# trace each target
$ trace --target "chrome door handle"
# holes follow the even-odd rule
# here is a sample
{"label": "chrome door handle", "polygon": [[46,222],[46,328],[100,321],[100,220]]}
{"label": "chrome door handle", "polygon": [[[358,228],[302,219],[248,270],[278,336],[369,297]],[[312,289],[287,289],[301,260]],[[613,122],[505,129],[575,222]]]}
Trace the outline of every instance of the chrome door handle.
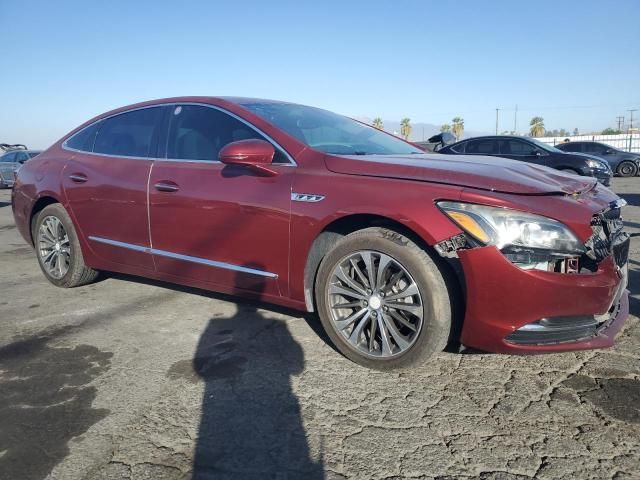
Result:
{"label": "chrome door handle", "polygon": [[175,183],[170,181],[162,181],[154,184],[154,188],[159,191],[171,193],[179,190],[179,186]]}
{"label": "chrome door handle", "polygon": [[75,174],[70,174],[69,177],[74,183],[85,183],[88,179],[86,175],[81,173],[73,173]]}

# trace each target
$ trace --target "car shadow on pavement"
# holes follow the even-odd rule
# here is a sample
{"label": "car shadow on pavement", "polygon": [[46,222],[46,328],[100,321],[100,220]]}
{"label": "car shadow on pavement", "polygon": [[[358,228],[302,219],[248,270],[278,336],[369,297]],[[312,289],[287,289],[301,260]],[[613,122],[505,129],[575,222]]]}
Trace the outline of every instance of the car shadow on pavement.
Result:
{"label": "car shadow on pavement", "polygon": [[9,202],[0,201],[0,208],[9,206],[12,204]]}
{"label": "car shadow on pavement", "polygon": [[[262,305],[259,301],[246,299],[148,279],[118,274],[108,274],[112,278],[153,285],[235,303],[237,307],[236,313],[226,317],[215,315],[209,319],[200,339],[190,368],[204,383],[201,414],[193,462],[193,480],[282,478],[287,479],[324,479],[322,459],[312,459],[302,419],[300,404],[292,389],[291,378],[304,370],[304,351],[292,336],[285,322],[277,318],[268,318],[272,312],[300,317],[300,312],[271,305]],[[256,299],[264,289],[264,284],[257,283]],[[261,266],[252,264],[248,268],[264,270]]]}

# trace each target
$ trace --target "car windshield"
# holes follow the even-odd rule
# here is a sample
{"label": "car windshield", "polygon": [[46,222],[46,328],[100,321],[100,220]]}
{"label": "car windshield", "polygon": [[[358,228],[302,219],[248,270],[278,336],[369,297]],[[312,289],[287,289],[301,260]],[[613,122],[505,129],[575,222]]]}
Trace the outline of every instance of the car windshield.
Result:
{"label": "car windshield", "polygon": [[387,155],[410,154],[423,154],[424,152],[401,140],[379,130],[343,116],[321,109],[294,104],[278,103],[256,102],[240,104],[245,108],[314,149],[331,154],[354,155]]}
{"label": "car windshield", "polygon": [[549,152],[560,153],[567,153],[553,146],[540,141],[534,138],[528,138],[531,142],[535,144],[539,147]]}

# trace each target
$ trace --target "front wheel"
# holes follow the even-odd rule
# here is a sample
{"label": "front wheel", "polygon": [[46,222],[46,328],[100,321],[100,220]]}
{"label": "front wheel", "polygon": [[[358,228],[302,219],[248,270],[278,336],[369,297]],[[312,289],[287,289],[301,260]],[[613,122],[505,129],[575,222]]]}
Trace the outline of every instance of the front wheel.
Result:
{"label": "front wheel", "polygon": [[442,274],[433,259],[421,248],[405,236],[390,230],[381,228],[369,228],[344,236],[325,257],[319,267],[315,289],[316,301],[320,318],[324,328],[335,345],[347,358],[366,367],[384,370],[403,367],[423,362],[446,346],[451,329],[451,309],[449,293]]}
{"label": "front wheel", "polygon": [[638,166],[634,162],[628,161],[624,161],[619,164],[617,169],[617,173],[622,177],[632,177],[637,175],[638,171]]}
{"label": "front wheel", "polygon": [[72,288],[90,283],[97,278],[98,272],[85,265],[80,245],[72,221],[64,208],[59,204],[53,204],[46,207],[39,213],[35,222],[33,235],[37,257],[42,271],[47,279],[54,285],[65,288]]}

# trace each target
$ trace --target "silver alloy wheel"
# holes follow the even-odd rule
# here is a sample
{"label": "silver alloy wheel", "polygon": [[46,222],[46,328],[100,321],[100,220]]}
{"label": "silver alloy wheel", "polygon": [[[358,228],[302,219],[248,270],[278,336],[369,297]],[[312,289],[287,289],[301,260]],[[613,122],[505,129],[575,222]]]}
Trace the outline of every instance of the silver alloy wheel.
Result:
{"label": "silver alloy wheel", "polygon": [[345,338],[353,348],[366,355],[376,357],[393,357],[405,352],[415,343],[421,330],[423,321],[423,302],[417,284],[406,269],[395,259],[383,253],[369,250],[355,252],[343,258],[334,268],[331,274],[327,295],[332,323],[337,332]]}
{"label": "silver alloy wheel", "polygon": [[69,269],[71,258],[71,247],[68,235],[61,221],[56,216],[46,216],[42,222],[38,231],[37,242],[38,254],[43,265],[49,275],[56,279],[62,279]]}

